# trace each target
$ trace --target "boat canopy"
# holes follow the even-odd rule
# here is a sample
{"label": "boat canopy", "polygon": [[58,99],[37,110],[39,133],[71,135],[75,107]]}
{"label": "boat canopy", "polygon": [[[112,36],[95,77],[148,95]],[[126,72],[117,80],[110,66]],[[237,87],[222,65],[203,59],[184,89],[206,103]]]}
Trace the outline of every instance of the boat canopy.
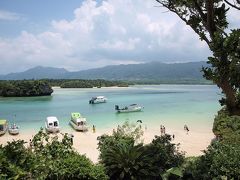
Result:
{"label": "boat canopy", "polygon": [[137,106],[137,104],[132,104],[129,106]]}
{"label": "boat canopy", "polygon": [[49,123],[58,122],[58,119],[55,117],[47,117],[46,121]]}
{"label": "boat canopy", "polygon": [[98,96],[95,98],[103,99],[106,97],[104,96]]}
{"label": "boat canopy", "polygon": [[0,120],[0,125],[4,125],[7,124],[7,120]]}
{"label": "boat canopy", "polygon": [[73,112],[75,113],[71,113],[72,118],[76,119],[81,118],[81,114],[77,112]]}

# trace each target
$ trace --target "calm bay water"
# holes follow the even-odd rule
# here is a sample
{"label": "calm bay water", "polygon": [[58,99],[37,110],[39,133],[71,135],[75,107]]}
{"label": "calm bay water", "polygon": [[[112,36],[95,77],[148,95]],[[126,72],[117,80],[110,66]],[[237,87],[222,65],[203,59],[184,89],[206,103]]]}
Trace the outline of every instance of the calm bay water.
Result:
{"label": "calm bay water", "polygon": [[[162,124],[176,128],[181,127],[182,129],[183,124],[188,124],[189,126],[204,129],[211,129],[214,116],[220,108],[218,101],[220,98],[220,91],[216,86],[206,85],[158,85],[154,86],[134,86],[126,88],[104,88],[82,89],[54,89],[54,93],[49,97],[29,97],[7,98],[0,98],[0,119],[8,119],[10,122],[15,121],[21,128],[21,130],[32,130],[37,131],[40,127],[44,127],[44,121],[47,116],[55,116],[59,119],[61,127],[64,129],[70,130],[71,128],[68,124],[71,112],[79,112],[86,117],[90,126],[94,124],[98,128],[112,128],[118,124],[121,124],[127,120],[135,122],[139,119],[149,126],[158,126]],[[115,113],[114,106],[119,105],[120,107],[128,105],[134,103],[144,106],[144,111],[140,112],[120,114]],[[108,97],[108,102],[106,103],[91,105],[88,102],[92,96],[98,96],[101,95]]]}

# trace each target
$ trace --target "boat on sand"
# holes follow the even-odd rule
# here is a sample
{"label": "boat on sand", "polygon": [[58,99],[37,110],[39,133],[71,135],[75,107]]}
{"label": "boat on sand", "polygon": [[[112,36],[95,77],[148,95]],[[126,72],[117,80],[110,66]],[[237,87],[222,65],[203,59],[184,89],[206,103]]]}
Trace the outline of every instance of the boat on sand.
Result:
{"label": "boat on sand", "polygon": [[4,135],[6,133],[8,125],[7,127],[7,120],[3,119],[1,120],[0,121],[0,135]]}
{"label": "boat on sand", "polygon": [[88,129],[87,122],[85,117],[81,117],[83,116],[79,113],[77,112],[73,113],[71,113],[71,119],[69,123],[75,130],[80,131],[87,131]]}
{"label": "boat on sand", "polygon": [[53,116],[51,117],[47,117],[45,123],[45,128],[48,133],[56,133],[60,131],[59,122],[57,118]]}
{"label": "boat on sand", "polygon": [[19,128],[14,122],[8,129],[9,134],[14,135],[20,134],[19,133],[20,129]]}

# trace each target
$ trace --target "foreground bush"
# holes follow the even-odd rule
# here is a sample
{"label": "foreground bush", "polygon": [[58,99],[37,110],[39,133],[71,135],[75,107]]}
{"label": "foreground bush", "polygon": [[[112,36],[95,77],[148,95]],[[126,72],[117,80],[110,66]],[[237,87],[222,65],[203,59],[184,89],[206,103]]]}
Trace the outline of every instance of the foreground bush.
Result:
{"label": "foreground bush", "polygon": [[194,160],[189,163],[185,170],[185,175],[190,175],[194,179],[200,180],[217,179],[240,179],[240,146],[237,144],[233,145],[229,144],[225,144],[221,142],[217,142],[210,146],[209,146],[208,150],[206,150],[204,155],[194,159]]}
{"label": "foreground bush", "polygon": [[65,179],[76,179],[89,180],[108,179],[108,177],[105,173],[104,167],[100,165],[94,165],[85,155],[81,155],[74,151],[72,148],[70,140],[66,135],[60,140],[56,137],[51,137],[42,131],[35,135],[32,141],[30,149],[25,147],[25,142],[20,140],[16,141],[10,142],[5,146],[0,146],[0,179]]}
{"label": "foreground bush", "polygon": [[225,143],[235,144],[236,143],[240,143],[240,116],[230,116],[228,112],[224,110],[220,110],[214,120],[213,130],[214,134],[220,138],[220,140],[224,142]]}
{"label": "foreground bush", "polygon": [[109,175],[110,179],[162,179],[169,168],[178,167],[183,163],[184,157],[182,153],[178,151],[178,145],[172,144],[170,135],[160,136],[162,137],[156,136],[152,143],[145,145],[142,144],[140,139],[142,134],[141,127],[139,126],[134,127],[129,124],[125,123],[122,127],[118,127],[117,131],[116,131],[111,135],[105,135],[98,137],[99,142],[98,147],[100,151],[100,162],[105,166],[106,172]]}

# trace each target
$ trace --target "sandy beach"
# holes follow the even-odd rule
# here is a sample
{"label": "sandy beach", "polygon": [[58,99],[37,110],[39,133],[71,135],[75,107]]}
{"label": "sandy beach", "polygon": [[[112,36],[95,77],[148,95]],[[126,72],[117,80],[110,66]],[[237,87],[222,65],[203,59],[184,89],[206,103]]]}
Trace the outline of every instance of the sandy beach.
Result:
{"label": "sandy beach", "polygon": [[[209,144],[210,144],[211,140],[214,136],[211,131],[202,131],[195,129],[191,129],[188,134],[182,129],[169,129],[165,130],[167,134],[175,135],[174,143],[180,143],[180,150],[186,152],[186,156],[197,156],[203,154],[202,150],[206,149]],[[97,149],[97,137],[103,134],[111,134],[113,129],[100,129],[93,133],[91,129],[89,131],[84,133],[80,132],[77,132],[73,130],[70,132],[65,132],[70,133],[74,135],[73,141],[73,146],[80,154],[84,154],[94,162],[98,162],[99,151]],[[16,136],[9,135],[8,133],[0,137],[0,143],[4,145],[9,141],[20,139],[25,140],[27,143],[31,139],[36,132],[22,132]],[[153,139],[155,135],[160,135],[160,128],[156,127],[147,127],[147,129],[144,128],[144,134],[142,138],[144,141],[144,143],[149,143]],[[62,133],[65,133],[63,130]]]}

